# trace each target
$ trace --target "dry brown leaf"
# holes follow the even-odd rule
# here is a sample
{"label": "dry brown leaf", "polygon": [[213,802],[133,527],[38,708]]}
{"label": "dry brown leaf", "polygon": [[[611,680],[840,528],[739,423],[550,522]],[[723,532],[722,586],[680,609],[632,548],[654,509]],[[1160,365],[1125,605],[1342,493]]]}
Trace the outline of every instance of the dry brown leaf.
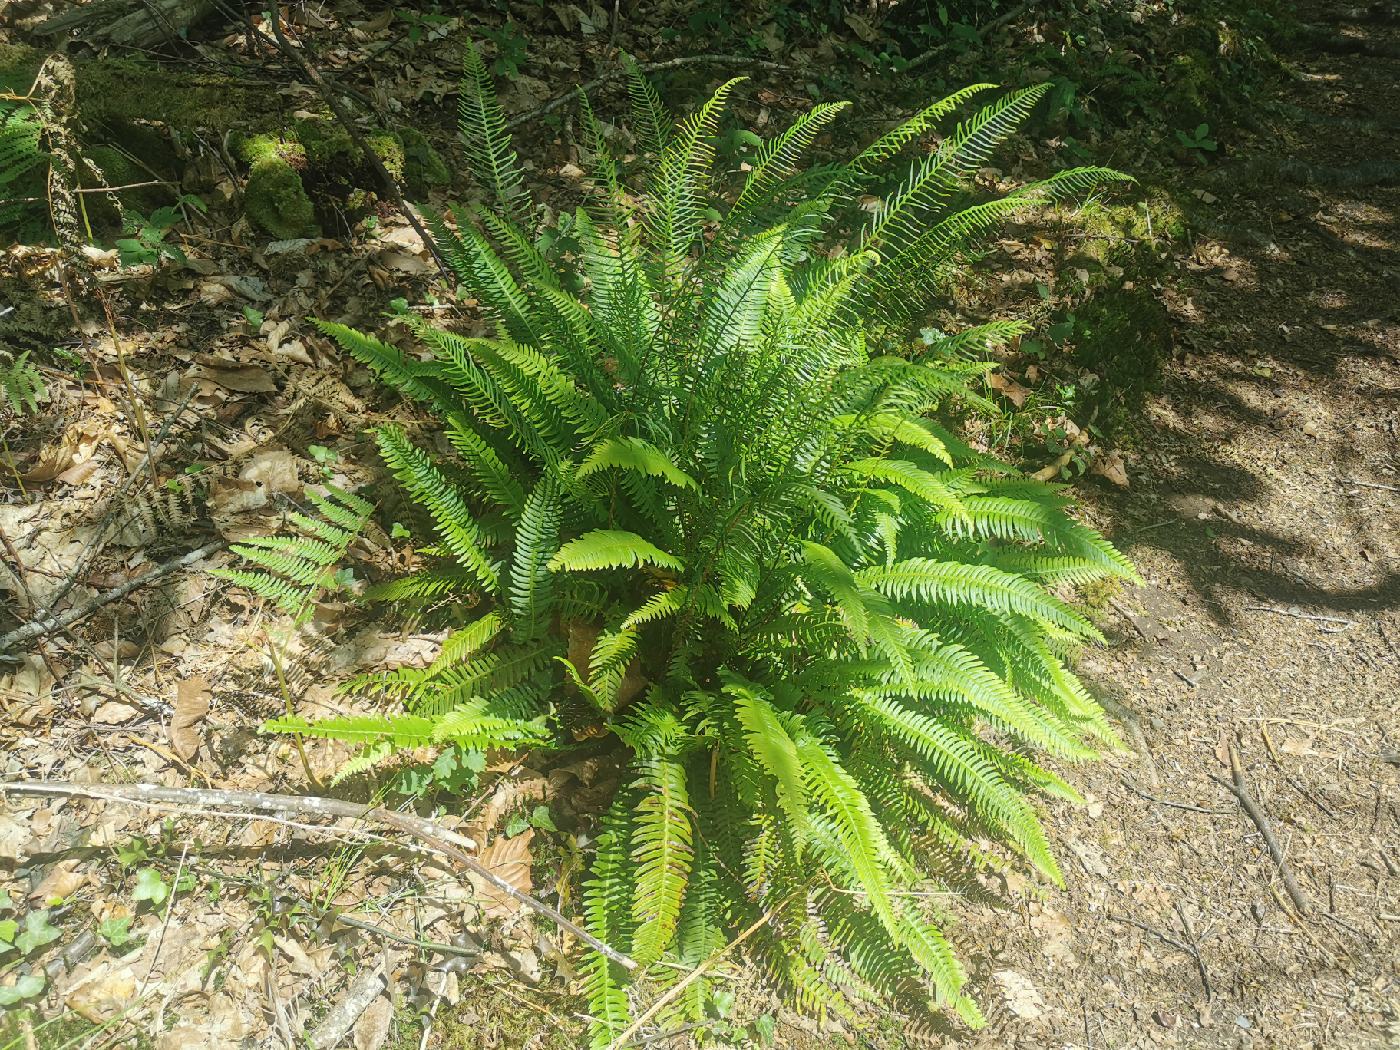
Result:
{"label": "dry brown leaf", "polygon": [[55,898],[66,898],[87,883],[87,875],[81,868],[82,862],[78,860],[64,860],[52,866],[35,888],[29,893],[29,900],[35,907],[45,907],[47,902]]}
{"label": "dry brown leaf", "polygon": [[225,389],[242,393],[268,393],[276,391],[277,386],[272,376],[257,364],[250,362],[240,362],[216,358],[208,355],[197,355],[197,362],[185,373],[189,379],[207,381]]}
{"label": "dry brown leaf", "polygon": [[987,384],[993,389],[1001,393],[1018,408],[1022,406],[1030,393],[1028,389],[1013,379],[1000,373],[993,372],[986,376]]}
{"label": "dry brown leaf", "polygon": [[75,466],[84,464],[91,460],[99,446],[104,443],[111,445],[125,466],[127,459],[125,442],[109,427],[94,420],[75,424],[67,429],[56,446],[48,446],[41,451],[38,462],[28,471],[19,475],[28,484],[41,484],[54,480]]}
{"label": "dry brown leaf", "polygon": [[112,725],[121,724],[138,717],[141,713],[140,709],[128,704],[118,701],[109,701],[100,705],[91,716],[91,721],[98,724]]}
{"label": "dry brown leaf", "polygon": [[[532,857],[530,845],[534,835],[534,829],[527,829],[513,838],[498,835],[480,854],[478,860],[487,870],[521,892],[530,893],[533,889],[531,870]],[[488,918],[505,918],[517,913],[523,907],[518,901],[475,873],[468,873],[482,906],[484,916]]]}
{"label": "dry brown leaf", "polygon": [[1104,477],[1119,487],[1129,487],[1129,480],[1123,458],[1117,451],[1100,454],[1095,459],[1090,469],[1090,473]]}
{"label": "dry brown leaf", "polygon": [[169,730],[169,738],[175,752],[186,761],[192,761],[201,744],[199,726],[210,707],[211,690],[208,681],[202,677],[193,677],[179,682]]}

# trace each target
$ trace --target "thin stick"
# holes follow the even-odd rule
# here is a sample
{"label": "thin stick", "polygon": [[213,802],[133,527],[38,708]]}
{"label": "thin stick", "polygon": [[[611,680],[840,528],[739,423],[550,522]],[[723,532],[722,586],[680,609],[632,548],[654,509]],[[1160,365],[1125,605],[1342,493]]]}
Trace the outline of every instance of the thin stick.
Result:
{"label": "thin stick", "polygon": [[1266,606],[1245,606],[1246,611],[1259,611],[1313,621],[1344,624],[1349,626],[1354,625],[1354,621],[1343,618],[1304,613],[1299,611]]}
{"label": "thin stick", "polygon": [[465,851],[477,848],[474,841],[423,818],[377,807],[317,796],[296,796],[236,790],[186,788],[169,788],[148,784],[98,784],[86,785],[46,781],[0,781],[0,792],[81,797],[141,805],[156,803],[210,807],[230,807],[376,822],[400,830],[423,841],[432,850],[455,861],[524,906],[553,920],[558,926],[631,972],[638,963],[588,933],[549,905],[511,885]]}
{"label": "thin stick", "polygon": [[0,655],[9,652],[17,645],[66,628],[92,614],[106,605],[119,600],[152,582],[185,568],[228,546],[230,541],[219,539],[178,557],[168,560],[157,567],[101,594],[84,604],[56,616],[43,617],[27,623],[0,638]]}
{"label": "thin stick", "polygon": [[1142,791],[1126,778],[1121,778],[1121,783],[1133,793],[1148,801],[1168,807],[1187,811],[1213,815],[1222,815],[1229,812],[1228,810],[1207,808],[1191,804],[1176,802],[1160,798]]}
{"label": "thin stick", "polygon": [[769,922],[777,911],[791,900],[791,894],[744,930],[733,940],[710,956],[682,980],[659,998],[609,1045],[607,1050],[621,1050],[641,1028],[645,1024],[730,952]]}
{"label": "thin stick", "polygon": [[1309,902],[1296,881],[1267,816],[1248,790],[1237,751],[1230,744],[1229,757],[1233,784],[1218,777],[1212,777],[1232,792],[1263,837],[1288,894],[1299,914],[1306,915],[1309,911]]}
{"label": "thin stick", "polygon": [[366,931],[389,940],[438,952],[444,954],[475,958],[480,952],[448,944],[405,936],[371,923],[360,920],[344,914],[338,914],[334,916],[336,922],[358,929]]}
{"label": "thin stick", "polygon": [[1129,925],[1148,933],[1192,958],[1196,963],[1208,1003],[1213,1000],[1213,990],[1207,969],[1198,949],[1195,945],[1181,941],[1146,924],[1119,914],[1108,913],[1109,919]]}
{"label": "thin stick", "polygon": [[1394,492],[1400,492],[1400,487],[1354,479],[1347,479],[1345,484]]}
{"label": "thin stick", "polygon": [[189,842],[183,846],[176,873],[171,889],[160,931],[146,976],[142,982],[143,986],[148,984],[158,961],[178,893],[186,862]]}

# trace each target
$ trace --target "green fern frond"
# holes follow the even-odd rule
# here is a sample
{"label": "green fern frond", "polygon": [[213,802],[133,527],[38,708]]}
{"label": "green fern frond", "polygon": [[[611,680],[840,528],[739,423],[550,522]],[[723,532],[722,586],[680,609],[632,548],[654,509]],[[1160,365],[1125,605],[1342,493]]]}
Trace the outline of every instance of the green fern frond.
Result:
{"label": "green fern frond", "polygon": [[548,564],[551,570],[585,571],[624,567],[633,567],[649,564],[679,572],[685,568],[681,560],[657,547],[635,533],[622,530],[598,529],[565,543],[551,559]]}
{"label": "green fern frond", "polygon": [[230,551],[254,568],[215,569],[211,574],[248,589],[272,603],[299,623],[310,617],[316,602],[324,595],[341,590],[336,570],[369,522],[374,506],[368,500],[329,484],[321,494],[309,489],[305,497],[320,513],[320,518],[298,512],[288,515],[301,534],[251,538],[231,546]]}

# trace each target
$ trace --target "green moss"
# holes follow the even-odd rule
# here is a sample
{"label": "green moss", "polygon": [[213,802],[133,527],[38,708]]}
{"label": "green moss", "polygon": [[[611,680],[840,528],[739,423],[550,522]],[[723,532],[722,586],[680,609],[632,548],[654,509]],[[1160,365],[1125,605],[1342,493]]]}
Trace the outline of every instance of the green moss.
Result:
{"label": "green moss", "polygon": [[250,219],[276,239],[285,240],[319,235],[319,230],[312,202],[305,189],[298,168],[306,165],[306,150],[301,144],[273,135],[252,135],[237,141],[235,147],[239,157],[250,164],[250,174],[244,191],[245,209]]}
{"label": "green moss", "polygon": [[268,93],[223,76],[172,70],[165,66],[125,59],[103,59],[77,63],[77,105],[87,125],[120,125],[136,121],[156,122],[178,129],[201,127],[219,129],[264,126],[269,122]]}
{"label": "green moss", "polygon": [[366,140],[371,150],[376,154],[387,171],[395,180],[403,180],[405,172],[405,146],[399,136],[390,132],[382,132],[368,136]]}
{"label": "green moss", "polygon": [[420,192],[429,188],[444,186],[450,181],[450,173],[440,154],[433,148],[424,135],[414,129],[405,129],[399,133],[404,152],[404,175],[410,187]]}
{"label": "green moss", "polygon": [[325,168],[353,164],[357,153],[350,136],[340,125],[330,120],[316,119],[297,120],[290,133],[303,147],[309,165],[316,168]]}

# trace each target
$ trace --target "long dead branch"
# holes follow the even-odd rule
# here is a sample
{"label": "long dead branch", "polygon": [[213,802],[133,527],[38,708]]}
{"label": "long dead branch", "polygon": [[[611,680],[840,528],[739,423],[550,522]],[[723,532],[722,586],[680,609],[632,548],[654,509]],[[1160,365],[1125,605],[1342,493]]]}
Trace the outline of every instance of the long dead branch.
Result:
{"label": "long dead branch", "polygon": [[188,805],[207,809],[221,807],[374,822],[400,830],[422,841],[429,849],[451,859],[525,907],[554,921],[559,927],[630,971],[636,968],[637,963],[587,932],[549,905],[524,892],[485,867],[466,851],[477,848],[475,842],[431,821],[413,815],[337,799],[222,789],[170,788],[147,784],[82,784],[31,780],[27,781],[0,781],[0,793],[81,797],[138,805]]}
{"label": "long dead branch", "polygon": [[229,541],[220,539],[165,562],[153,569],[104,592],[89,601],[60,614],[37,618],[0,637],[0,658],[18,645],[66,628],[92,614],[106,605],[119,600],[154,581],[195,563],[229,545]]}

